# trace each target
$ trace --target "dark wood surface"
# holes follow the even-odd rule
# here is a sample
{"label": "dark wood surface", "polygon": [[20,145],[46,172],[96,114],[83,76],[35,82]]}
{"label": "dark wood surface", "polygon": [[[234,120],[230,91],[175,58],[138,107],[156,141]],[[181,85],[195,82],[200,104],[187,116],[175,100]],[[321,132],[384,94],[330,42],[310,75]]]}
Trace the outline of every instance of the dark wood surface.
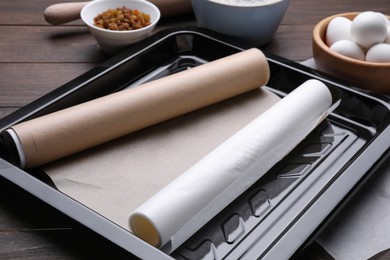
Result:
{"label": "dark wood surface", "polygon": [[[49,5],[64,1],[58,0],[1,0],[0,5],[0,118],[1,118],[76,77],[93,68],[108,58],[101,51],[81,20],[58,26],[53,26],[46,23],[42,14],[44,9]],[[0,178],[0,259],[87,259],[126,258],[126,253],[95,234],[85,229],[55,210],[3,180]],[[315,24],[328,15],[345,12],[373,10],[390,14],[390,0],[292,0],[288,10],[274,38],[264,49],[268,51],[295,61],[302,61],[311,58],[311,34]],[[160,23],[160,28],[186,24],[195,25],[194,17],[191,14],[164,19]],[[317,244],[312,244],[299,259],[333,259]]]}

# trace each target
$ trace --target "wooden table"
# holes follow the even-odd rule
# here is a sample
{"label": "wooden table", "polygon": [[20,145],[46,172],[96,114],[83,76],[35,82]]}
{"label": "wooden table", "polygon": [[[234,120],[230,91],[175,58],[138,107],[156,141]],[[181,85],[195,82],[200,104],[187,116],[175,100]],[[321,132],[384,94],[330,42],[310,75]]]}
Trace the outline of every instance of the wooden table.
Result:
{"label": "wooden table", "polygon": [[[1,0],[0,6],[0,118],[1,118],[89,70],[107,59],[80,20],[59,26],[51,26],[44,21],[42,13],[46,7],[62,0],[35,0],[31,1],[19,0]],[[126,258],[126,253],[121,250],[33,197],[0,178],[0,259],[45,259]],[[390,5],[388,0],[293,0],[272,42],[264,46],[265,50],[295,61],[302,61],[311,58],[311,35],[314,25],[323,18],[330,15],[344,12],[374,10],[390,15]],[[298,257],[302,259],[333,259],[315,243],[306,250],[305,254]],[[192,14],[162,20],[160,26],[172,26],[184,24],[196,24]]]}

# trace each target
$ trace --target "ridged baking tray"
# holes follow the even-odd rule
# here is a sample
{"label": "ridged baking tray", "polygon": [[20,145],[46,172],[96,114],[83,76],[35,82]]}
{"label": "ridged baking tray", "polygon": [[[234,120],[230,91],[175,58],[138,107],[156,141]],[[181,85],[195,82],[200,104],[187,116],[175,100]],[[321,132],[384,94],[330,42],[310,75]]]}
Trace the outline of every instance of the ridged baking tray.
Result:
{"label": "ridged baking tray", "polygon": [[[40,178],[34,173],[22,170],[7,162],[7,153],[1,142],[0,176],[6,179],[121,247],[129,252],[129,256],[136,256],[143,259],[286,259],[292,257],[315,237],[348,198],[358,190],[371,175],[375,173],[374,169],[388,158],[390,142],[390,108],[387,97],[363,92],[347,85],[346,81],[332,78],[324,74],[299,64],[265,52],[271,68],[271,76],[267,88],[282,97],[307,80],[313,78],[323,81],[341,100],[339,107],[287,156],[244,193],[223,210],[180,247],[169,255],[143,242],[122,228],[59,191],[45,178]],[[0,120],[0,132],[16,123],[117,91],[121,89],[155,79],[235,53],[245,48],[220,35],[202,29],[190,27],[165,30],[136,45],[12,114]]]}

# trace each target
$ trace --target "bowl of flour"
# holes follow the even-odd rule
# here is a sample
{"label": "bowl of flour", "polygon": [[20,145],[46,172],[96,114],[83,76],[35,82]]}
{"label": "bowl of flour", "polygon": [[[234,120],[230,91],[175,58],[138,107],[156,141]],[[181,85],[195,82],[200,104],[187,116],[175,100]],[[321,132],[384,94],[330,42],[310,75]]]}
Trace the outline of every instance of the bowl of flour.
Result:
{"label": "bowl of flour", "polygon": [[247,46],[256,47],[261,46],[267,43],[272,39],[278,28],[288,8],[290,0],[192,0],[192,5],[198,26],[233,37]]}

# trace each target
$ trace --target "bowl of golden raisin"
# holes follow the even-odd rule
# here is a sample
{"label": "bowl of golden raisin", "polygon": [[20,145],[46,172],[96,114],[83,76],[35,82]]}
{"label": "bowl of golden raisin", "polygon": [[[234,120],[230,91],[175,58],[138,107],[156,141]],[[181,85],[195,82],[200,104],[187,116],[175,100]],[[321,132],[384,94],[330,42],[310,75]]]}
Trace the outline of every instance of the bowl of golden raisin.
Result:
{"label": "bowl of golden raisin", "polygon": [[155,5],[147,1],[141,0],[96,0],[88,3],[81,11],[81,18],[104,52],[111,55],[116,53],[124,49],[130,45],[146,38],[151,35],[152,32],[160,18],[160,11]]}

